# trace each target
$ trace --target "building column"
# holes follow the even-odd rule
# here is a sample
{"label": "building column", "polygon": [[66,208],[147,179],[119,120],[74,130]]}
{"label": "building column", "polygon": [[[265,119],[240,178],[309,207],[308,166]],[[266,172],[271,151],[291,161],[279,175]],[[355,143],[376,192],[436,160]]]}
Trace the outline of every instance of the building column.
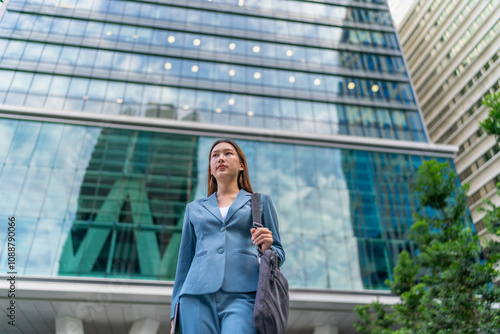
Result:
{"label": "building column", "polygon": [[315,327],[314,330],[313,334],[339,334],[338,327],[331,325],[326,325],[324,326]]}
{"label": "building column", "polygon": [[147,319],[136,320],[133,324],[128,334],[156,334],[158,330],[160,324],[158,321],[146,318]]}
{"label": "building column", "polygon": [[56,334],[84,334],[83,322],[80,319],[68,316],[61,316],[63,317],[58,317],[55,319],[56,329]]}

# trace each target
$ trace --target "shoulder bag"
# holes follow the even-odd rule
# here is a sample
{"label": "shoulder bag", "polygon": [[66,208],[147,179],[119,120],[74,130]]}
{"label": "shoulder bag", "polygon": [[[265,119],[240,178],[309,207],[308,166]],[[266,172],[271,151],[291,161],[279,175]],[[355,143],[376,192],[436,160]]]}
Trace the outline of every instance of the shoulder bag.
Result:
{"label": "shoulder bag", "polygon": [[[289,312],[289,286],[287,280],[280,270],[278,263],[278,257],[275,251],[268,249],[263,253],[258,248],[260,258],[259,277],[254,310],[254,321],[258,334],[284,334],[286,329]],[[253,225],[255,229],[263,227],[262,223],[260,205],[260,193],[253,193],[251,199]]]}

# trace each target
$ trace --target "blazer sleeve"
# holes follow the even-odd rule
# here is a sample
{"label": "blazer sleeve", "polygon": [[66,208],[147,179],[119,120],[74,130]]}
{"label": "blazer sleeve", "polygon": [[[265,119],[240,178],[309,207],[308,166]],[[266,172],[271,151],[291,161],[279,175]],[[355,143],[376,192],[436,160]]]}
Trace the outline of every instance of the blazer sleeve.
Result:
{"label": "blazer sleeve", "polygon": [[196,238],[193,226],[190,221],[189,216],[189,204],[188,204],[185,212],[182,230],[182,234],[177,265],[174,285],[171,306],[171,315],[170,320],[174,318],[175,305],[179,300],[182,287],[185,280],[193,259],[196,247]]}
{"label": "blazer sleeve", "polygon": [[273,243],[270,248],[277,253],[279,265],[280,266],[284,263],[285,259],[285,254],[280,238],[278,221],[276,211],[271,200],[270,196],[266,194],[262,194],[262,220],[264,227],[265,227],[272,231],[273,239]]}

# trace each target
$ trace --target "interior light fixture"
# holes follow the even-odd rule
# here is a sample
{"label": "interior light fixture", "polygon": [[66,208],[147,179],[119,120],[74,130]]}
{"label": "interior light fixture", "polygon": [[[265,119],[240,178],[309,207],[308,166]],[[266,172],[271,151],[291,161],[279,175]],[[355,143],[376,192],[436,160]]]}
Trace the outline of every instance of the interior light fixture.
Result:
{"label": "interior light fixture", "polygon": [[195,73],[198,72],[199,68],[197,65],[193,65],[191,69],[191,71]]}
{"label": "interior light fixture", "polygon": [[86,95],[85,95],[81,98],[84,100],[88,100],[89,97]]}
{"label": "interior light fixture", "polygon": [[254,53],[256,53],[260,52],[261,48],[260,50],[260,46],[253,46],[253,49],[252,49]]}
{"label": "interior light fixture", "polygon": [[221,113],[222,111],[222,109],[220,108],[216,108],[215,111],[217,113]]}
{"label": "interior light fixture", "polygon": [[169,43],[174,43],[175,41],[175,36],[169,36],[167,40],[168,40]]}
{"label": "interior light fixture", "polygon": [[230,98],[228,101],[229,106],[230,105],[234,105],[235,103],[235,99],[234,98]]}
{"label": "interior light fixture", "polygon": [[248,111],[247,114],[249,116],[253,116],[254,114],[254,112],[252,111]]}
{"label": "interior light fixture", "polygon": [[319,79],[315,79],[314,81],[314,85],[319,86],[321,84],[321,80]]}
{"label": "interior light fixture", "polygon": [[189,105],[184,105],[183,108],[184,110],[188,110],[190,108]]}
{"label": "interior light fixture", "polygon": [[229,49],[232,50],[234,50],[236,47],[235,43],[230,43],[229,45]]}
{"label": "interior light fixture", "polygon": [[296,82],[295,81],[295,77],[294,76],[290,76],[289,78],[289,82],[292,83]]}
{"label": "interior light fixture", "polygon": [[374,92],[375,93],[379,91],[379,86],[377,85],[373,85],[371,89],[373,93]]}
{"label": "interior light fixture", "polygon": [[170,70],[172,68],[172,64],[170,62],[166,62],[164,66],[166,68],[164,69]]}
{"label": "interior light fixture", "polygon": [[240,7],[244,5],[244,0],[239,0],[238,5],[239,7],[240,5]]}
{"label": "interior light fixture", "polygon": [[123,99],[122,98],[118,98],[116,101],[116,103],[120,104],[123,103]]}
{"label": "interior light fixture", "polygon": [[293,56],[293,51],[291,50],[287,50],[286,55],[289,57]]}
{"label": "interior light fixture", "polygon": [[111,36],[112,34],[112,32],[111,31],[107,31],[106,34],[106,36]]}
{"label": "interior light fixture", "polygon": [[232,69],[230,70],[229,71],[229,76],[234,76],[235,75],[235,71],[236,70]]}
{"label": "interior light fixture", "polygon": [[260,79],[261,77],[261,73],[259,72],[255,72],[253,76],[255,80],[256,79]]}
{"label": "interior light fixture", "polygon": [[349,82],[347,86],[349,90],[350,89],[351,90],[355,88],[355,83],[353,82]]}
{"label": "interior light fixture", "polygon": [[199,39],[194,39],[193,41],[193,45],[198,46],[201,44],[201,40]]}
{"label": "interior light fixture", "polygon": [[139,37],[137,36],[139,35],[136,34],[132,35],[133,40],[134,39],[137,39]]}

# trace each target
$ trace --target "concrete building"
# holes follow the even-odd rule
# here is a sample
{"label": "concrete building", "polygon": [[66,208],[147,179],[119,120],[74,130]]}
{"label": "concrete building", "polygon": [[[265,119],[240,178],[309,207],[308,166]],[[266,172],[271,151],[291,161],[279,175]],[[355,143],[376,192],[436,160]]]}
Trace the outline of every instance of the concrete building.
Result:
{"label": "concrete building", "polygon": [[484,230],[483,213],[476,212],[483,198],[488,198],[498,206],[500,199],[496,190],[496,183],[500,182],[500,147],[492,136],[488,136],[479,128],[478,123],[486,118],[488,113],[482,102],[485,96],[499,91],[500,67],[500,0],[481,1],[477,0],[427,1],[415,1],[398,28],[402,45],[431,140],[436,143],[455,145],[459,147],[455,163],[460,181],[470,183],[469,200],[469,208],[477,230],[480,234]]}
{"label": "concrete building", "polygon": [[[401,250],[415,251],[407,237],[418,200],[410,186],[422,161],[433,159],[453,163],[457,147],[432,143],[427,133],[385,0],[348,1],[166,0],[129,1],[107,0],[5,0],[0,7],[0,213],[3,222],[15,216],[15,256],[4,246],[0,249],[0,263],[14,262],[13,267],[1,269],[0,275],[15,277],[16,298],[8,297],[9,283],[3,276],[0,285],[1,333],[168,333],[169,312],[185,204],[206,196],[207,154],[216,137],[234,137],[246,152],[253,190],[270,194],[278,213],[281,237],[287,256],[283,270],[291,285],[291,309],[288,333],[354,333],[354,305],[369,303],[378,296],[385,304],[398,301],[384,287]],[[16,302],[16,328],[7,323],[11,299]],[[0,245],[5,245],[11,231],[0,227]]]}

